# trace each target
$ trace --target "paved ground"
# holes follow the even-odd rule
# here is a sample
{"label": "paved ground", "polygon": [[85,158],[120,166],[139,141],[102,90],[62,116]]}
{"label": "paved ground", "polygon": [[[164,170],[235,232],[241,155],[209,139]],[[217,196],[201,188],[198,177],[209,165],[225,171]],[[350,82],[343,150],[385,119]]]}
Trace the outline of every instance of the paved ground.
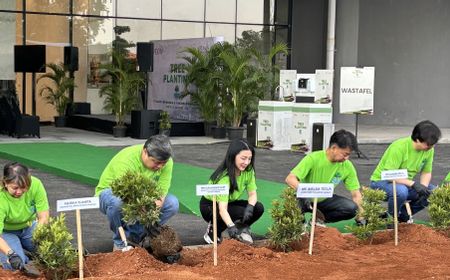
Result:
{"label": "paved ground", "polygon": [[[281,182],[283,182],[289,171],[299,162],[304,155],[287,151],[273,151],[257,149],[256,156],[256,172],[258,178]],[[215,144],[182,144],[174,144],[175,161],[210,168],[215,168],[223,158],[227,147],[227,143],[217,143]],[[112,247],[111,236],[106,218],[97,210],[84,210],[82,214],[83,234],[84,245],[91,253],[111,251]],[[32,173],[43,181],[48,193],[51,209],[56,209],[56,200],[59,199],[92,196],[94,191],[93,186],[86,185],[37,170],[32,169]],[[192,215],[178,214],[168,222],[176,229],[185,245],[202,244],[204,231],[207,224],[201,219]],[[368,184],[370,175],[385,149],[388,145],[382,144],[361,144],[360,149],[369,159],[361,159],[354,155],[351,159],[356,167],[362,184]],[[449,171],[448,163],[450,162],[450,144],[439,144],[436,148],[436,154],[434,164],[433,183],[439,183]],[[73,212],[67,212],[68,227],[75,233],[75,216]],[[342,186],[338,186],[336,192],[349,196]],[[415,218],[427,219],[427,211],[423,211]],[[0,167],[8,161],[0,158]],[[122,148],[114,144],[118,149]],[[56,215],[53,210],[52,215]]]}

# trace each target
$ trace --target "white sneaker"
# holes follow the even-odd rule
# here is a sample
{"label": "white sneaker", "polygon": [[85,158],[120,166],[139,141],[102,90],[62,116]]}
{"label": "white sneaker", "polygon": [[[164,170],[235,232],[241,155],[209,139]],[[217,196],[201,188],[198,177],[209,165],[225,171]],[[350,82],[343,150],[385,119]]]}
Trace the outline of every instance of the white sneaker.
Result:
{"label": "white sneaker", "polygon": [[248,227],[246,227],[242,229],[242,231],[239,236],[239,239],[242,243],[250,245],[253,244],[253,239],[250,232]]}
{"label": "white sneaker", "polygon": [[[203,237],[204,237],[205,242],[208,244],[212,244],[214,243],[213,226],[211,222],[209,222],[207,228],[206,232]],[[217,242],[219,243],[221,242],[220,238],[217,238]]]}

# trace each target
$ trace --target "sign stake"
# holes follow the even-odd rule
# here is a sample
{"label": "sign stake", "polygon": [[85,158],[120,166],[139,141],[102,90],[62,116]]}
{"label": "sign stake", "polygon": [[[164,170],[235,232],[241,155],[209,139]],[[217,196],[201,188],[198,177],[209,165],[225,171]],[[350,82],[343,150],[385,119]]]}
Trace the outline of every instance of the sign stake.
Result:
{"label": "sign stake", "polygon": [[79,267],[79,279],[84,279],[84,275],[83,254],[82,233],[81,226],[81,220],[80,209],[76,209],[76,216],[77,236],[78,249]]}
{"label": "sign stake", "polygon": [[399,245],[398,244],[398,215],[397,198],[396,183],[397,182],[393,181],[393,191],[394,209],[394,222],[395,246]]}
{"label": "sign stake", "polygon": [[216,195],[213,195],[213,231],[214,241],[213,248],[214,246],[213,252],[214,262],[214,266],[217,266],[217,217],[216,210],[217,212],[216,199]]}
{"label": "sign stake", "polygon": [[313,204],[313,208],[311,224],[311,228],[309,244],[309,255],[312,255],[313,245],[314,236],[316,220],[317,202],[317,198],[314,198]]}

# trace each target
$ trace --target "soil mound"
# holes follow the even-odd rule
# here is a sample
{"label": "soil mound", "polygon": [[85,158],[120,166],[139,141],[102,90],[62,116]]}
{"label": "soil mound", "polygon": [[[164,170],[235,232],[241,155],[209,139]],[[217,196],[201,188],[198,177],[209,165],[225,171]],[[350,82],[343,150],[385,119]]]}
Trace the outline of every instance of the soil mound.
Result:
{"label": "soil mound", "polygon": [[111,275],[118,276],[126,276],[133,275],[137,273],[145,271],[151,266],[152,270],[159,271],[163,270],[166,266],[165,264],[157,260],[152,256],[143,248],[136,248],[126,252],[118,251],[110,253],[96,254],[87,257],[85,263],[85,276],[88,277],[111,276]]}
{"label": "soil mound", "polygon": [[[341,250],[349,248],[349,245],[346,238],[335,228],[327,227],[326,228],[322,227],[316,227],[314,237],[314,250]],[[309,235],[308,237],[307,239],[309,239]]]}
{"label": "soil mound", "polygon": [[[426,226],[418,224],[399,224],[398,235],[399,241],[415,243],[439,244],[448,243],[450,242],[450,240],[441,233],[434,230]],[[387,231],[383,231],[375,233],[373,244],[382,244],[392,242],[394,239],[394,230]]]}

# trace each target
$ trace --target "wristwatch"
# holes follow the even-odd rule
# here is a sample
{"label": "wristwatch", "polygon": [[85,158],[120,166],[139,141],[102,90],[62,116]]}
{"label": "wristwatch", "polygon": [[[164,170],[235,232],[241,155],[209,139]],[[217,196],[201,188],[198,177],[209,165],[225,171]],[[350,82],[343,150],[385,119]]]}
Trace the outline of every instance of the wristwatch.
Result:
{"label": "wristwatch", "polygon": [[232,222],[228,224],[227,225],[228,229],[229,228],[233,226],[234,226],[236,225]]}

